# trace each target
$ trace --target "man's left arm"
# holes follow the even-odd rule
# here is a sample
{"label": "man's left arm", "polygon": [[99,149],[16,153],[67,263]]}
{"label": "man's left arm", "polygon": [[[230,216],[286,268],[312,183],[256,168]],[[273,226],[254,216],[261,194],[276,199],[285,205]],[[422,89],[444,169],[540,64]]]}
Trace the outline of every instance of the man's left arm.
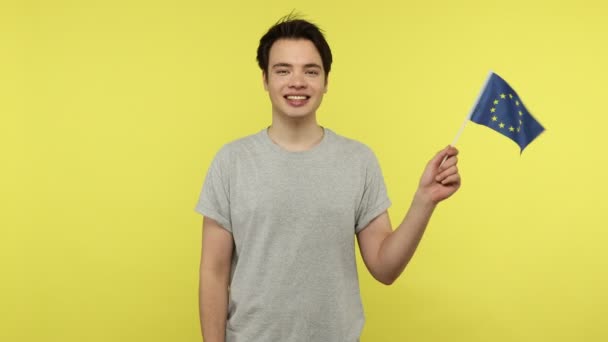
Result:
{"label": "man's left arm", "polygon": [[422,176],[417,190],[411,205],[401,224],[393,232],[389,216],[386,211],[378,216],[357,234],[358,241],[362,257],[366,266],[375,279],[385,284],[390,285],[399,277],[412,257],[423,235],[427,225],[437,204],[452,195],[459,189],[461,182],[457,167],[457,158],[458,150],[450,146],[437,153],[427,165]]}

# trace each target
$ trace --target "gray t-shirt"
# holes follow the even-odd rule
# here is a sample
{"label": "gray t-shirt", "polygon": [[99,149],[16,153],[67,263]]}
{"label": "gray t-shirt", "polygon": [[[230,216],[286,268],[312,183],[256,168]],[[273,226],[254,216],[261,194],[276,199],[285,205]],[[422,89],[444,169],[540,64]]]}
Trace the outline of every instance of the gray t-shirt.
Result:
{"label": "gray t-shirt", "polygon": [[355,234],[367,226],[370,221],[386,210],[390,205],[381,171],[374,153],[367,146],[323,128],[325,133],[321,142],[311,149],[303,152],[288,152],[272,142],[265,130],[227,144],[217,153],[208,171],[197,206],[196,211],[216,221],[232,234],[234,242],[226,334],[226,342],[353,342],[358,341],[364,322],[355,257]]}

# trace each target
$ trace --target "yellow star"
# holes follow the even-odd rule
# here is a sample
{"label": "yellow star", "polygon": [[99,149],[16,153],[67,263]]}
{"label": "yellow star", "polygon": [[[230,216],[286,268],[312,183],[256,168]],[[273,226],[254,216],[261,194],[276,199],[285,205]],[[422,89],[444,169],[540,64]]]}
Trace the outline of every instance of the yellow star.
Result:
{"label": "yellow star", "polygon": [[511,94],[509,94],[510,99],[514,98],[513,97],[513,95]]}
{"label": "yellow star", "polygon": [[522,111],[520,111],[518,112],[520,116],[524,116],[523,115]]}
{"label": "yellow star", "polygon": [[519,106],[519,101],[516,101],[516,106]]}
{"label": "yellow star", "polygon": [[497,121],[497,116],[495,115],[491,118],[492,120],[493,121]]}
{"label": "yellow star", "polygon": [[515,130],[513,126],[510,126],[509,129],[509,131],[513,132]]}
{"label": "yellow star", "polygon": [[504,94],[500,94],[501,99],[505,99],[506,97],[506,95]]}
{"label": "yellow star", "polygon": [[494,100],[494,104],[496,105],[500,102],[498,100]]}
{"label": "yellow star", "polygon": [[501,122],[499,125],[500,128],[504,128],[505,124]]}
{"label": "yellow star", "polygon": [[491,110],[491,113],[493,113],[497,110],[495,108],[491,108],[490,112]]}

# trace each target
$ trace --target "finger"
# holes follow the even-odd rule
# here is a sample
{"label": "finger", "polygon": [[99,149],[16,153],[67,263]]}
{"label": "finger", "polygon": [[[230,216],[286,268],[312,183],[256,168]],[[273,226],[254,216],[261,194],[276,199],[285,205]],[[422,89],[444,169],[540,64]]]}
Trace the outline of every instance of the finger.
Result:
{"label": "finger", "polygon": [[447,149],[447,154],[450,156],[454,156],[458,155],[459,151],[456,147],[450,145]]}
{"label": "finger", "polygon": [[440,173],[449,168],[457,164],[458,160],[457,156],[452,156],[448,158],[440,165],[440,166],[437,171]]}
{"label": "finger", "polygon": [[452,157],[458,155],[459,151],[453,146],[449,145],[439,153],[444,152],[444,156],[443,156],[442,160],[437,167],[437,169],[441,169],[444,165],[447,159],[451,158]]}
{"label": "finger", "polygon": [[442,172],[439,173],[435,178],[436,181],[440,182],[444,180],[446,178],[454,174],[456,174],[458,173],[458,169],[456,165],[454,165],[450,167]]}
{"label": "finger", "polygon": [[460,175],[456,173],[448,176],[445,178],[440,182],[443,185],[449,185],[460,184],[461,181],[460,176]]}
{"label": "finger", "polygon": [[449,151],[451,146],[447,146],[447,147],[438,152],[433,158],[430,162],[431,165],[436,169],[437,169],[446,161],[449,156],[448,151]]}

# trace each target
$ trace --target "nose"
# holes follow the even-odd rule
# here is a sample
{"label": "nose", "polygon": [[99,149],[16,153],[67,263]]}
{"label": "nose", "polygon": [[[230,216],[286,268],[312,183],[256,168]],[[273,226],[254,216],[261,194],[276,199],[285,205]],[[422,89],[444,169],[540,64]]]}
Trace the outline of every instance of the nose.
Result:
{"label": "nose", "polygon": [[290,87],[298,89],[304,88],[306,87],[306,83],[304,78],[304,74],[300,72],[293,72],[289,82],[289,87]]}

